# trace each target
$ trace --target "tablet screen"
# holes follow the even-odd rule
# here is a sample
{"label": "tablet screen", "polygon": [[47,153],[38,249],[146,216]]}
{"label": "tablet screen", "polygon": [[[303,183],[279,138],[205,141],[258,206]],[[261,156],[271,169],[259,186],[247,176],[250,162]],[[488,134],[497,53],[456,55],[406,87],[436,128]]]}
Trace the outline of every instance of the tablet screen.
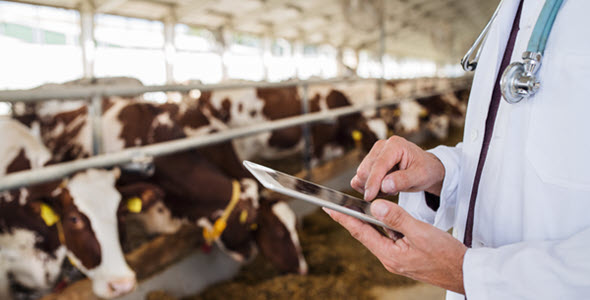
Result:
{"label": "tablet screen", "polygon": [[370,202],[365,201],[338,191],[286,174],[252,162],[244,161],[245,167],[267,188],[280,193],[312,203],[319,206],[326,207],[345,214],[352,216],[374,225],[384,227],[386,235],[393,239],[396,239],[403,236],[382,222],[374,218],[370,212]]}
{"label": "tablet screen", "polygon": [[328,201],[341,206],[370,215],[370,202],[365,201],[360,199],[335,190],[298,178],[276,171],[268,174],[284,187],[300,192],[304,194],[317,197],[324,201]]}

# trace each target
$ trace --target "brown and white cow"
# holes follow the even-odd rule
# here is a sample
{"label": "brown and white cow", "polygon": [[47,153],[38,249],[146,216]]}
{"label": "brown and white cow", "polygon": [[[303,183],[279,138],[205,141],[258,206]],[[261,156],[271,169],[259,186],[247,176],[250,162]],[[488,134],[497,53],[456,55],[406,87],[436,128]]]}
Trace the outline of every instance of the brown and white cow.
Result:
{"label": "brown and white cow", "polygon": [[[118,171],[90,169],[76,174],[68,180],[48,183],[6,191],[0,193],[0,299],[11,299],[10,280],[27,288],[46,291],[52,287],[59,274],[63,260],[67,256],[73,264],[91,279],[94,293],[101,297],[110,298],[122,295],[135,288],[135,274],[125,262],[118,238],[116,214],[121,197],[115,188]],[[0,130],[3,141],[0,148],[3,157],[0,175],[43,166],[50,160],[51,154],[24,126],[13,120],[0,120]]]}
{"label": "brown and white cow", "polygon": [[[146,228],[155,233],[169,233],[178,229],[183,222],[196,222],[199,226],[207,227],[218,219],[220,211],[224,211],[234,194],[239,194],[238,209],[232,210],[227,222],[227,227],[215,241],[235,259],[244,261],[254,254],[255,233],[265,225],[256,222],[259,197],[258,184],[251,178],[241,178],[240,174],[247,174],[233,153],[222,147],[213,146],[206,149],[188,151],[156,158],[154,174],[147,180],[163,189],[166,195],[164,200],[146,208],[139,217],[145,220]],[[103,131],[103,144],[106,152],[115,152],[125,148],[162,142],[185,137],[183,130],[179,127],[169,106],[163,106],[134,99],[126,99],[114,97],[105,102],[102,121]],[[34,118],[29,118],[40,124],[41,136],[53,152],[68,160],[88,156],[88,140],[90,139],[86,108],[83,106],[65,111],[54,110],[49,113],[49,109],[37,108],[44,114]],[[277,256],[297,254],[296,262],[303,261],[298,241],[292,240],[289,235],[277,236],[275,249],[286,247],[295,251],[277,251],[263,254],[267,256]],[[219,167],[206,159],[206,152],[211,153],[214,159],[230,161],[234,159],[241,170],[236,170],[226,163]],[[306,273],[307,266],[299,263],[283,271]],[[234,181],[240,185],[239,192],[233,192]],[[295,227],[283,223],[284,230],[291,230]],[[280,221],[279,215],[270,217]],[[267,232],[276,233],[282,230]]]}
{"label": "brown and white cow", "polygon": [[[450,126],[462,127],[464,120],[466,103],[460,99],[465,92],[451,92],[451,89],[455,89],[455,80],[442,78],[418,78],[416,79],[403,79],[388,81],[386,84],[386,90],[395,95],[409,98],[395,107],[381,110],[383,118],[385,117],[389,128],[393,130],[396,134],[404,136],[419,135],[423,135],[423,138],[435,138],[441,140],[446,138],[448,134]],[[441,93],[430,96],[413,99],[419,93],[435,93],[437,90]]]}
{"label": "brown and white cow", "polygon": [[[263,233],[272,244],[273,251],[266,251],[267,247],[258,246],[271,261],[290,260],[297,262],[286,267],[277,264],[278,269],[288,272],[306,273],[307,269],[298,241],[294,223],[284,223],[284,214],[294,214],[289,210],[281,210],[282,215],[277,215],[272,211],[259,211],[260,205],[268,200],[259,198],[260,191],[256,181],[250,178],[242,178],[247,175],[228,144],[193,150],[154,158],[155,171],[150,180],[165,191],[165,200],[147,208],[145,212],[137,216],[144,221],[146,228],[154,233],[168,233],[176,230],[183,222],[195,223],[207,230],[212,230],[220,217],[227,213],[226,229],[216,232],[221,235],[213,240],[234,259],[238,261],[246,261],[256,253],[256,237]],[[169,105],[162,106],[149,103],[128,101],[124,99],[115,100],[103,116],[103,122],[107,127],[104,132],[110,132],[111,142],[106,151],[116,151],[114,145],[119,145],[120,149],[138,145],[145,145],[185,137],[184,132],[178,123],[177,110]],[[217,127],[209,127],[208,132],[215,132]],[[229,208],[233,198],[236,207]],[[266,220],[275,220],[274,224]],[[195,115],[196,120],[202,119]],[[266,227],[273,225],[272,229]]]}
{"label": "brown and white cow", "polygon": [[[214,126],[219,130],[242,127],[268,121],[300,115],[302,112],[301,101],[303,89],[295,87],[282,87],[278,88],[246,88],[198,93],[189,93],[181,104],[179,114],[191,117],[181,117],[181,123],[187,136],[196,136],[206,133],[204,125]],[[360,114],[354,114],[319,124],[311,124],[311,130],[313,141],[314,157],[318,160],[326,160],[341,155],[356,144],[352,136],[353,131],[361,132],[363,149],[368,150],[378,138],[386,138],[386,127],[383,121],[376,119],[370,119]],[[303,137],[301,127],[297,126],[233,140],[233,145],[240,159],[250,159],[257,157],[268,159],[280,159],[303,150]],[[363,103],[368,98],[374,98],[368,90],[366,94],[358,93],[359,89],[350,89],[350,95],[346,94],[344,85],[338,89],[331,86],[311,86],[310,91],[310,112],[316,112]],[[359,99],[354,103],[350,99]],[[201,118],[194,118],[198,114]]]}

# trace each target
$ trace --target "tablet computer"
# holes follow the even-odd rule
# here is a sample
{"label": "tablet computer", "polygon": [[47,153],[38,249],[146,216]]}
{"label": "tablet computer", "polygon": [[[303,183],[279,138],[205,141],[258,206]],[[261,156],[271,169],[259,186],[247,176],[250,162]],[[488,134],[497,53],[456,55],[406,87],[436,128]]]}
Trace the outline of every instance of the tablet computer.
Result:
{"label": "tablet computer", "polygon": [[381,221],[374,218],[370,212],[370,202],[366,201],[329,188],[295,177],[249,161],[243,161],[244,165],[264,187],[297,199],[303,200],[313,204],[331,209],[357,218],[368,223],[388,229],[385,233],[391,238],[397,239],[404,236]]}

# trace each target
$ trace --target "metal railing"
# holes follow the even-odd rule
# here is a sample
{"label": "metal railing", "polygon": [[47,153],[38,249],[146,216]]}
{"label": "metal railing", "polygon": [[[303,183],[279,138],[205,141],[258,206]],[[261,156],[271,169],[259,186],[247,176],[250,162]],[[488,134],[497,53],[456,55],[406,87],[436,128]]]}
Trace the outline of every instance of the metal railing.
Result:
{"label": "metal railing", "polygon": [[[232,129],[204,136],[192,137],[139,147],[127,148],[118,152],[98,155],[88,158],[49,166],[37,169],[12,173],[0,178],[0,191],[11,189],[64,177],[81,170],[91,168],[108,167],[127,163],[188,150],[258,133],[317,122],[324,120],[335,119],[342,116],[396,104],[405,99],[403,96],[368,104],[339,108],[327,111],[306,114],[299,116],[261,123],[247,127]],[[46,91],[27,91],[34,92],[29,102],[46,100],[58,98],[65,99],[74,99],[85,98],[90,95],[81,93],[93,90],[99,94],[93,94],[92,98],[99,99],[103,96],[127,95],[131,93],[141,93],[155,91],[179,91],[171,86],[158,86],[158,88],[147,86],[143,87],[121,87],[110,89],[103,87],[88,87],[71,89],[76,91],[68,95],[65,91],[47,90],[54,92],[43,95],[36,93]],[[210,85],[193,85],[181,86],[183,92],[198,88],[202,90],[227,89],[258,87],[278,87],[302,85],[307,92],[307,85],[359,81],[350,79],[339,79],[335,80],[307,81],[298,81],[278,83]],[[24,91],[5,91],[0,93],[0,102],[9,99],[27,99]],[[425,97],[452,91],[452,90],[413,94],[411,98]],[[304,100],[308,96],[304,95]],[[99,107],[92,110],[101,109]],[[93,134],[93,138],[98,137]]]}
{"label": "metal railing", "polygon": [[[137,95],[152,92],[189,92],[193,90],[208,91],[247,88],[272,88],[298,86],[303,86],[305,91],[309,85],[332,84],[351,82],[374,81],[379,79],[370,78],[366,79],[358,78],[334,78],[336,79],[314,80],[295,80],[272,83],[263,82],[257,83],[202,84],[190,84],[184,85],[180,84],[170,85],[139,86],[121,85],[98,85],[79,87],[73,87],[65,86],[57,88],[48,88],[44,89],[40,88],[29,90],[10,90],[0,91],[0,101],[11,102],[18,102],[31,103],[56,99],[61,100],[77,100],[86,99],[88,102],[90,121],[92,125],[92,147],[93,155],[103,154],[102,136],[101,127],[102,98],[112,96],[124,96]],[[304,128],[304,138],[307,144],[309,140],[308,131]],[[306,109],[307,101],[303,101],[303,113],[307,113]],[[304,152],[308,152],[309,145],[305,144]],[[379,86],[381,81],[376,81]],[[307,98],[307,93],[303,96]]]}
{"label": "metal railing", "polygon": [[379,79],[371,78],[364,79],[360,78],[339,78],[335,79],[315,80],[295,80],[272,83],[241,83],[219,84],[194,84],[180,85],[182,84],[168,85],[138,86],[125,86],[99,85],[83,87],[70,87],[26,90],[10,90],[0,91],[0,101],[9,102],[36,102],[54,99],[66,100],[81,99],[88,99],[96,96],[101,97],[134,95],[152,92],[189,92],[193,90],[208,91],[247,88],[272,88],[296,86],[345,83],[350,82],[377,81]]}

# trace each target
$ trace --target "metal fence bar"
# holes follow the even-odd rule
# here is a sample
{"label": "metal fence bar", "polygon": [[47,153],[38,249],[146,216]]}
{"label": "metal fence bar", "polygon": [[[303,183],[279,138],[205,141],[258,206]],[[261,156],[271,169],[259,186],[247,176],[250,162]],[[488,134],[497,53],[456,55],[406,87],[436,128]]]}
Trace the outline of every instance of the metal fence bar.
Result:
{"label": "metal fence bar", "polygon": [[[302,152],[303,158],[304,168],[307,172],[308,177],[310,175],[311,165],[311,149],[312,145],[311,140],[310,124],[305,122],[302,126],[302,132],[304,145],[303,154]],[[303,84],[302,89],[302,114],[305,115],[309,114],[309,87],[307,84]]]}
{"label": "metal fence bar", "polygon": [[123,96],[136,95],[151,92],[188,92],[195,89],[203,91],[249,88],[270,88],[287,87],[303,85],[331,84],[351,82],[375,81],[375,78],[339,78],[337,79],[315,80],[297,80],[273,83],[251,83],[217,84],[164,85],[146,86],[123,86],[101,85],[82,87],[67,87],[56,89],[7,90],[0,91],[0,101],[11,102],[21,101],[22,102],[36,102],[54,99],[66,100],[71,99],[85,99],[96,96],[106,97],[113,96]]}
{"label": "metal fence bar", "polygon": [[92,137],[93,155],[103,154],[102,131],[102,124],[101,120],[102,110],[102,97],[96,95],[91,98],[89,105],[88,104],[92,131]]}
{"label": "metal fence bar", "polygon": [[[360,107],[348,107],[325,112],[321,112],[262,123],[251,126],[229,130],[205,136],[188,138],[145,146],[125,149],[120,152],[100,155],[85,159],[54,165],[39,169],[13,173],[0,178],[0,191],[45,181],[66,176],[77,171],[89,168],[104,167],[127,163],[138,157],[148,157],[165,155],[190,149],[222,142],[230,139],[242,137],[251,134],[294,126],[309,122],[314,122],[329,118],[334,118],[340,116],[355,113],[373,107],[372,105],[367,105]],[[399,99],[394,101],[384,102],[379,106],[395,104],[399,102]]]}
{"label": "metal fence bar", "polygon": [[[64,177],[78,171],[90,168],[97,168],[123,164],[133,161],[138,158],[160,156],[218,143],[237,138],[262,132],[270,131],[329,119],[335,119],[342,116],[396,104],[402,101],[408,97],[397,97],[375,103],[339,108],[331,110],[277,120],[240,128],[232,129],[204,136],[192,137],[140,147],[128,148],[119,152],[100,155],[89,158],[54,165],[38,169],[12,173],[0,178],[0,191],[43,182]],[[412,98],[426,97],[453,91],[459,88],[455,89],[412,95]]]}

